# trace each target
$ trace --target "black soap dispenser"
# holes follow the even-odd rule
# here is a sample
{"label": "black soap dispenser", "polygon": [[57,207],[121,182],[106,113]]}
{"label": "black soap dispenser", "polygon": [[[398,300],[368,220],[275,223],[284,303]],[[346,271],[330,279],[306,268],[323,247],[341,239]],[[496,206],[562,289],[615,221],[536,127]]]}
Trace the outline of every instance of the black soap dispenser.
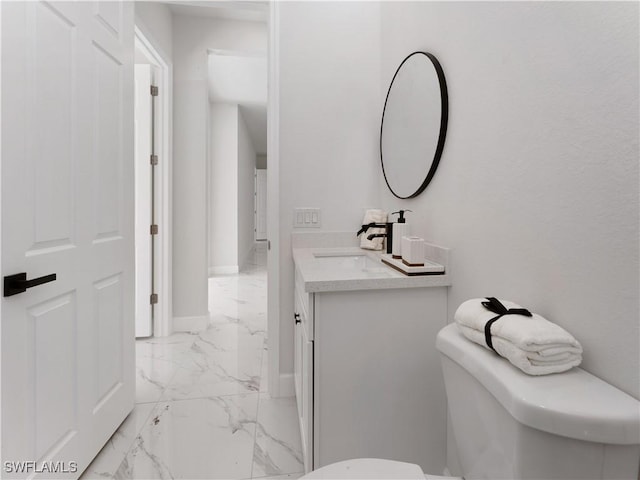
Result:
{"label": "black soap dispenser", "polygon": [[392,257],[396,259],[402,259],[402,253],[401,249],[402,243],[402,237],[410,235],[409,225],[406,221],[405,212],[411,212],[411,210],[400,210],[396,212],[392,212],[392,214],[398,214],[399,216],[398,221],[393,224],[392,233]]}

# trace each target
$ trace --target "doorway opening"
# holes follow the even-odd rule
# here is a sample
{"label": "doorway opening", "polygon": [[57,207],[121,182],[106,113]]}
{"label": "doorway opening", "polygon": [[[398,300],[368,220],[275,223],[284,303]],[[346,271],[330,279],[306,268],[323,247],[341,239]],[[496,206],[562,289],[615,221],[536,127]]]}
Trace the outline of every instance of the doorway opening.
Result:
{"label": "doorway opening", "polygon": [[255,26],[247,21],[241,33],[246,36],[255,30],[255,37],[262,36],[262,41],[254,41],[250,49],[224,50],[209,48],[207,57],[209,113],[208,131],[209,145],[207,166],[208,170],[209,276],[242,272],[252,260],[255,251],[265,245],[266,237],[267,119],[267,47],[266,28],[264,23]]}
{"label": "doorway opening", "polygon": [[[258,386],[262,392],[267,387],[268,354],[266,350],[267,330],[267,188],[268,159],[267,154],[268,26],[265,10],[261,19],[249,20],[218,18],[211,25],[219,29],[229,28],[229,34],[223,42],[213,36],[207,47],[206,59],[208,108],[207,210],[208,230],[208,304],[211,328],[224,329],[230,323],[234,325],[236,358],[243,366],[238,379],[250,390]],[[256,347],[263,352],[262,368],[258,368]],[[214,343],[220,340],[213,334],[210,339]]]}

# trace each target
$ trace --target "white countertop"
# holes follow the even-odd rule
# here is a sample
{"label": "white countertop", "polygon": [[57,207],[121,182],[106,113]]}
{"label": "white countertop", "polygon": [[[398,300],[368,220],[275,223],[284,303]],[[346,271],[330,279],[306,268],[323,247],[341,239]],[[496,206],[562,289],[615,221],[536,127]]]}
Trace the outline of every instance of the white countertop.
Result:
{"label": "white countertop", "polygon": [[[381,258],[383,252],[376,252],[355,247],[293,247],[293,258],[295,267],[301,278],[306,292],[322,292],[364,290],[406,288],[435,287],[449,286],[451,282],[450,276],[447,272],[448,250],[443,254],[444,261],[436,258],[435,261],[445,266],[445,274],[414,276],[407,276],[382,263]],[[350,257],[364,268],[346,268],[340,265],[339,261],[333,261],[337,256],[346,258],[347,264]],[[364,256],[370,259],[365,263],[363,258],[354,259]],[[434,249],[446,250],[432,245]]]}

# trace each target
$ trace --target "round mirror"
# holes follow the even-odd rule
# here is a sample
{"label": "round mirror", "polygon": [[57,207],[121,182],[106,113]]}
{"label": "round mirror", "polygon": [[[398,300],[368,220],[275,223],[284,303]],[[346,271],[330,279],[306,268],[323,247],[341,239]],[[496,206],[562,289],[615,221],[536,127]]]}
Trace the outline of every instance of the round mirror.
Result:
{"label": "round mirror", "polygon": [[380,151],[383,173],[388,187],[395,196],[402,199],[416,197],[427,187],[436,171],[444,146],[448,116],[448,99],[446,82],[440,63],[432,54],[418,51],[410,54],[402,61],[391,82],[386,98],[382,117],[380,139]]}

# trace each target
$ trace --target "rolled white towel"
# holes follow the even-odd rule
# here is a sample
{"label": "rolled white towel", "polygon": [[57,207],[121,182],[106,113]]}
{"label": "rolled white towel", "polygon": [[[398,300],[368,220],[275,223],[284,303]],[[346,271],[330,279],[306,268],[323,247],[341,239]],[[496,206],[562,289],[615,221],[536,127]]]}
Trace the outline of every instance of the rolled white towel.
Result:
{"label": "rolled white towel", "polygon": [[[580,364],[582,360],[582,346],[573,336],[561,327],[534,313],[530,316],[510,314],[501,317],[491,325],[491,338],[494,350],[526,373],[533,375],[541,375],[565,371]],[[485,324],[498,315],[481,304],[487,299],[473,299],[462,303],[453,316],[461,331],[468,339],[489,349],[485,336]],[[521,309],[522,307],[512,302],[500,300],[506,309]]]}
{"label": "rolled white towel", "polygon": [[[377,237],[370,240],[367,237],[372,234],[386,233],[384,228],[369,228],[367,231],[361,234],[360,248],[374,250],[382,250],[385,238],[381,237]],[[368,209],[365,213],[362,225],[366,225],[370,223],[387,223],[387,214],[385,211],[378,209]]]}

